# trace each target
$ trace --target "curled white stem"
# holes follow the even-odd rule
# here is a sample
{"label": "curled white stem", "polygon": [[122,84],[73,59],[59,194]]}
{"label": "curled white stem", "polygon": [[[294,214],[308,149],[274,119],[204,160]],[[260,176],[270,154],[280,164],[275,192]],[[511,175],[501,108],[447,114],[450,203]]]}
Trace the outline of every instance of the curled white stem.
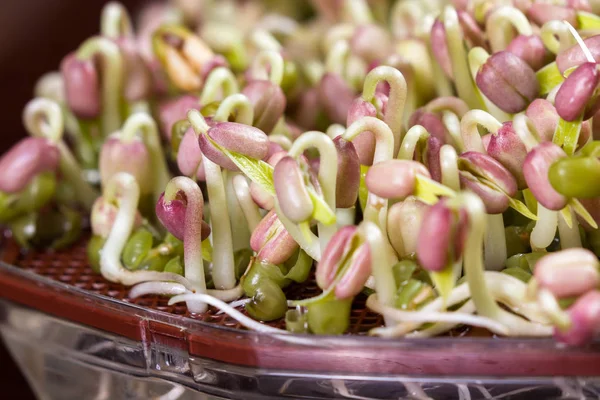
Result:
{"label": "curled white stem", "polygon": [[91,210],[94,202],[98,195],[97,191],[83,178],[83,173],[79,164],[73,155],[70,150],[62,140],[64,126],[62,113],[59,105],[55,102],[51,100],[43,98],[36,98],[28,103],[24,110],[23,117],[24,123],[31,136],[46,138],[54,143],[59,151],[60,157],[59,168],[61,173],[65,180],[71,184],[77,194],[79,202],[86,210]]}
{"label": "curled white stem", "polygon": [[404,137],[397,157],[398,159],[409,160],[413,160],[416,147],[419,141],[428,139],[430,135],[428,131],[424,127],[420,125],[415,125],[410,128]]}
{"label": "curled white stem", "polygon": [[490,114],[484,111],[475,109],[466,113],[461,120],[461,135],[464,143],[465,151],[476,151],[482,153],[486,153],[481,136],[478,130],[478,125],[483,126],[489,133],[495,133],[503,126],[500,122]]}
{"label": "curled white stem", "polygon": [[139,112],[132,115],[126,120],[122,129],[121,138],[125,141],[131,141],[136,135],[140,134],[144,143],[147,148],[150,155],[153,179],[153,189],[154,203],[156,204],[162,192],[167,185],[170,179],[170,175],[163,152],[161,145],[161,141],[156,122],[148,113]]}
{"label": "curled white stem", "polygon": [[513,36],[513,27],[521,35],[529,36],[533,33],[532,28],[526,16],[521,11],[514,7],[508,6],[501,6],[492,12],[486,21],[486,31],[488,34],[491,49],[494,53],[500,51],[505,50]]}
{"label": "curled white stem", "polygon": [[515,131],[525,146],[527,151],[530,151],[539,144],[539,137],[535,127],[531,121],[526,115],[525,113],[520,113],[514,116],[513,126]]}
{"label": "curled white stem", "polygon": [[[315,148],[319,151],[320,159],[320,163],[318,177],[324,199],[332,211],[336,209],[336,188],[338,155],[332,140],[326,134],[316,131],[310,131],[301,135],[294,141],[289,153],[290,156],[296,158],[303,154],[308,149]],[[337,230],[335,223],[329,226],[319,223],[318,226],[319,239],[321,246],[321,252],[324,251],[331,238]]]}
{"label": "curled white stem", "polygon": [[254,110],[252,105],[247,97],[239,92],[228,96],[221,102],[214,116],[215,121],[225,122],[229,120],[229,117],[237,111],[235,122],[247,125],[252,125],[254,114]]}
{"label": "curled white stem", "polygon": [[377,86],[381,82],[387,82],[390,87],[389,97],[385,113],[383,119],[393,134],[393,154],[397,154],[399,150],[402,140],[403,124],[403,118],[407,101],[408,89],[406,80],[400,71],[392,67],[386,66],[379,66],[370,71],[364,80],[363,91],[362,96],[365,101],[370,101],[374,98]]}
{"label": "curled white stem", "polygon": [[[128,173],[120,172],[112,177],[105,190],[106,201],[119,200],[119,208],[112,227],[101,253],[100,262],[102,276],[110,281],[127,285],[131,285],[148,281],[171,281],[179,283],[192,292],[193,288],[188,280],[178,274],[152,271],[130,271],[124,268],[120,259],[124,247],[132,232],[139,199],[139,187],[134,177]],[[120,194],[117,198],[117,191]]]}
{"label": "curled white stem", "polygon": [[255,78],[268,80],[280,87],[284,74],[284,61],[279,51],[271,50],[264,50],[259,52],[254,59],[252,66],[252,72]]}
{"label": "curled white stem", "polygon": [[117,39],[121,37],[126,37],[133,36],[132,24],[126,9],[121,3],[115,2],[110,2],[103,8],[101,18],[101,29],[100,29],[102,36],[113,39]]}
{"label": "curled white stem", "polygon": [[557,54],[563,50],[571,46],[572,42],[572,37],[567,26],[562,21],[556,20],[545,22],[541,29],[540,35],[545,47],[552,53]]}
{"label": "curled white stem", "polygon": [[121,125],[121,110],[124,69],[124,62],[118,45],[108,38],[104,37],[92,37],[83,43],[77,52],[77,56],[82,59],[90,59],[94,57],[100,56],[103,65],[102,76],[102,106],[101,125],[104,137],[118,130]]}
{"label": "curled white stem", "polygon": [[457,192],[460,190],[460,183],[458,167],[458,156],[456,151],[452,145],[446,144],[441,147],[440,152],[440,160],[442,176],[442,184]]}
{"label": "curled white stem", "polygon": [[222,99],[223,98],[239,92],[239,87],[236,79],[232,72],[228,69],[223,67],[218,67],[211,72],[208,76],[201,94],[199,101],[201,105],[206,105],[219,99],[219,93]]}

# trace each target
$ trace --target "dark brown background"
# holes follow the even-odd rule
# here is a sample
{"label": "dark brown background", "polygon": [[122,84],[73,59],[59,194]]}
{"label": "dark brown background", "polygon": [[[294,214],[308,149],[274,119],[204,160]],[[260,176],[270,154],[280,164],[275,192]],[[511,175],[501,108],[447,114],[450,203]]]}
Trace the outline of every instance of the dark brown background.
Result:
{"label": "dark brown background", "polygon": [[[31,98],[36,80],[46,72],[57,69],[63,56],[74,49],[88,37],[98,32],[100,11],[108,1],[96,0],[1,0],[2,9],[0,13],[0,127],[0,149],[2,153],[18,140],[25,135],[21,120],[21,113],[24,106]],[[23,400],[35,399],[24,378],[12,362],[5,348],[0,342],[0,387],[10,388],[11,397]],[[133,12],[151,0],[120,0]]]}

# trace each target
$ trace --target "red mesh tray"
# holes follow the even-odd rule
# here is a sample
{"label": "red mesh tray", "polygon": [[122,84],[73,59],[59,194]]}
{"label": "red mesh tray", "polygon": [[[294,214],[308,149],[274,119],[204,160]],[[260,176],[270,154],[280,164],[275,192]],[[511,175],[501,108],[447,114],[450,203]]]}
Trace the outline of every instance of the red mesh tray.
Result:
{"label": "red mesh tray", "polygon": [[[308,372],[438,376],[516,376],[523,377],[546,376],[600,376],[600,341],[584,348],[568,348],[557,344],[551,339],[506,339],[492,338],[485,332],[476,330],[452,332],[449,336],[429,339],[383,339],[364,336],[369,329],[383,324],[380,316],[366,309],[364,296],[354,302],[348,335],[332,337],[300,335],[269,335],[246,331],[234,320],[212,308],[204,315],[191,315],[183,304],[168,306],[166,297],[146,296],[133,300],[127,298],[128,288],[105,280],[91,270],[86,259],[86,237],[68,250],[56,252],[46,251],[22,252],[7,233],[0,241],[0,297],[34,308],[54,316],[103,330],[135,340],[156,343],[172,348],[185,350],[192,356],[246,367]],[[320,293],[313,279],[305,284],[291,286],[286,293],[289,299],[306,298]],[[276,321],[270,324],[283,329],[283,321]]]}

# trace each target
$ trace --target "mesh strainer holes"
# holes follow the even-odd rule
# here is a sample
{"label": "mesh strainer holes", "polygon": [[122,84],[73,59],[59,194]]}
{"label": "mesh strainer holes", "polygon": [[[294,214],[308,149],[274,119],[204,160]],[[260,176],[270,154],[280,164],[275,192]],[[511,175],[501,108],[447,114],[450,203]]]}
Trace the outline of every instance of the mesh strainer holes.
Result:
{"label": "mesh strainer holes", "polygon": [[93,282],[91,286],[93,290],[100,291],[105,289],[106,287],[106,283],[104,282],[99,282],[95,281],[97,282]]}
{"label": "mesh strainer holes", "polygon": [[[208,312],[202,315],[193,315],[189,313],[184,303],[168,306],[168,297],[152,296],[146,296],[136,299],[131,299],[127,297],[130,288],[107,281],[99,274],[92,271],[87,262],[86,249],[87,240],[83,239],[70,249],[59,252],[30,251],[20,254],[15,263],[18,267],[33,271],[38,274],[99,294],[106,295],[140,306],[154,309],[180,316],[184,316],[216,325],[242,329],[239,323],[225,314],[217,314],[218,310],[211,306]],[[350,318],[349,334],[364,334],[371,328],[382,325],[382,317],[365,309],[366,296],[359,296],[354,303]],[[291,300],[312,297],[318,295],[321,291],[315,283],[313,275],[305,284],[294,284],[285,289],[287,298]],[[285,322],[281,319],[267,324],[285,330]],[[243,305],[236,308],[247,315]]]}

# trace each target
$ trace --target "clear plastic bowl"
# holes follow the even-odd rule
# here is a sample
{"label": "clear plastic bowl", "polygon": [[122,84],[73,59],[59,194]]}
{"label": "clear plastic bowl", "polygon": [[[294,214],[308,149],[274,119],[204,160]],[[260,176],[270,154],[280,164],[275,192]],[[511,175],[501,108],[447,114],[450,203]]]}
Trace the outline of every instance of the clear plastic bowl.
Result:
{"label": "clear plastic bowl", "polygon": [[[583,348],[570,348],[557,344],[551,339],[515,339],[476,337],[442,337],[427,339],[387,339],[353,335],[329,337],[304,335],[260,334],[137,305],[41,275],[30,269],[1,262],[0,267],[0,331],[6,344],[40,399],[80,400],[93,399],[329,399],[337,398],[362,399],[507,399],[600,398],[600,341]],[[5,246],[2,259],[19,261],[14,248]],[[60,269],[60,260],[47,257],[48,268]],[[72,266],[63,267],[57,275],[67,276]]]}

